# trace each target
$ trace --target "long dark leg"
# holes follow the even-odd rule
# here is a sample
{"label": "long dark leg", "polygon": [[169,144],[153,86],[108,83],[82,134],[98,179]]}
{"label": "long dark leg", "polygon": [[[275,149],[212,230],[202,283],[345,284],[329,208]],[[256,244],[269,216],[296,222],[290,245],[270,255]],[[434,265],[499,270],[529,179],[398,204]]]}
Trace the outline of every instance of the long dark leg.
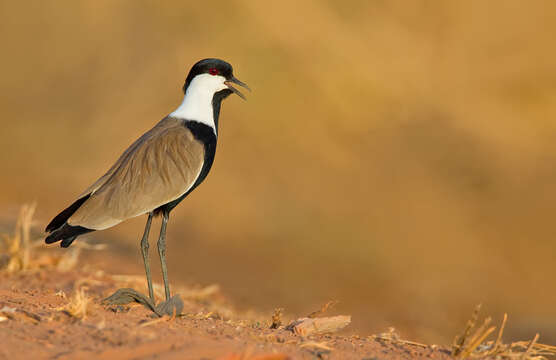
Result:
{"label": "long dark leg", "polygon": [[160,258],[163,277],[165,289],[166,302],[170,299],[170,293],[167,274],[167,269],[165,257],[166,249],[166,228],[169,217],[169,211],[163,211],[162,216],[162,223],[159,238],[157,243],[158,247],[159,256]]}
{"label": "long dark leg", "polygon": [[149,213],[142,239],[141,240],[141,251],[143,256],[144,264],[148,285],[150,299],[135,290],[127,288],[119,289],[113,294],[102,301],[104,303],[110,305],[121,305],[133,302],[138,302],[149,308],[160,316],[162,315],[157,310],[154,303],[154,296],[151,275],[148,255],[149,245],[148,239],[153,215],[153,213]]}
{"label": "long dark leg", "polygon": [[141,242],[141,250],[144,262],[144,265],[148,284],[149,296],[152,302],[154,303],[154,296],[150,270],[149,257],[148,259],[149,244],[148,239],[152,220],[153,214],[149,213],[144,232]]}

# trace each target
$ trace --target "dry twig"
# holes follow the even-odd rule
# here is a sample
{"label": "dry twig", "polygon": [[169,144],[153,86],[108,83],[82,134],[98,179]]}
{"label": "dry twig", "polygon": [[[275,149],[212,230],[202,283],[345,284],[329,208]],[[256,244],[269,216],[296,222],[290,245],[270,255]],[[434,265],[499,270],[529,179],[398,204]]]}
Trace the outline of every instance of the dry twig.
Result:
{"label": "dry twig", "polygon": [[400,336],[396,331],[394,327],[390,327],[387,332],[375,335],[369,337],[374,340],[391,342],[397,344],[417,346],[426,348],[428,345],[408,340],[403,340]]}
{"label": "dry twig", "polygon": [[330,309],[332,309],[334,306],[338,304],[338,301],[332,300],[322,305],[320,309],[311,313],[306,317],[311,318],[315,318],[322,315],[327,311]]}
{"label": "dry twig", "polygon": [[495,341],[485,341],[487,337],[495,331],[496,326],[488,327],[490,323],[490,318],[485,319],[482,325],[475,330],[471,336],[471,332],[477,323],[480,306],[477,306],[470,321],[468,321],[466,328],[463,334],[455,339],[452,350],[452,355],[459,359],[473,358],[494,357],[506,359],[533,360],[546,360],[548,356],[556,356],[556,346],[541,344],[537,343],[539,336],[537,333],[531,341],[520,341],[509,344],[503,344],[502,337],[507,321],[507,314],[505,314],[499,331]]}

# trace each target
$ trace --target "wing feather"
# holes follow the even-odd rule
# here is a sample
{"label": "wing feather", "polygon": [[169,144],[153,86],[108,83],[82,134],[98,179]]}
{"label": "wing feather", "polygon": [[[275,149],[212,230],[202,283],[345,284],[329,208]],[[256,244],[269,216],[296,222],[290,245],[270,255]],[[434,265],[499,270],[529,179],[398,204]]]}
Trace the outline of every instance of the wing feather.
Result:
{"label": "wing feather", "polygon": [[81,226],[91,229],[100,230],[114,225],[126,219],[144,214],[180,197],[194,184],[202,169],[204,158],[204,146],[200,141],[196,140],[191,132],[180,120],[167,117],[146,133],[128,148],[106,174],[94,183],[83,195],[91,195],[76,212],[68,219],[68,223],[73,226]]}

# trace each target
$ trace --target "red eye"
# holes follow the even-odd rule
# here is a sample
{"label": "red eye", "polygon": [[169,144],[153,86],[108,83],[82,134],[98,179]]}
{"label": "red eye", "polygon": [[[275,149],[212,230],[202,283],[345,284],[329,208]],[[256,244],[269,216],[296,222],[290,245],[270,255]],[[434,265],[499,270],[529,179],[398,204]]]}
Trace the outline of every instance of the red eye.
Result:
{"label": "red eye", "polygon": [[217,75],[219,74],[219,73],[218,69],[214,68],[210,68],[209,70],[209,74],[214,75],[212,76]]}

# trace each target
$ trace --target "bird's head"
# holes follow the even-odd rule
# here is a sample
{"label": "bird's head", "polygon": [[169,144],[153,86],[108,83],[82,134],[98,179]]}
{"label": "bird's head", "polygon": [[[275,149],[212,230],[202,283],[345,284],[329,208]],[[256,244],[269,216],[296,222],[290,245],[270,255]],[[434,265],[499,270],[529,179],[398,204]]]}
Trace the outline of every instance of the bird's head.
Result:
{"label": "bird's head", "polygon": [[196,92],[207,92],[213,95],[219,92],[225,97],[232,93],[236,94],[245,100],[245,96],[237,89],[233,87],[233,83],[250,90],[248,86],[234,77],[232,65],[222,60],[213,58],[209,58],[198,61],[191,69],[186,79],[183,90],[186,95],[189,89]]}

